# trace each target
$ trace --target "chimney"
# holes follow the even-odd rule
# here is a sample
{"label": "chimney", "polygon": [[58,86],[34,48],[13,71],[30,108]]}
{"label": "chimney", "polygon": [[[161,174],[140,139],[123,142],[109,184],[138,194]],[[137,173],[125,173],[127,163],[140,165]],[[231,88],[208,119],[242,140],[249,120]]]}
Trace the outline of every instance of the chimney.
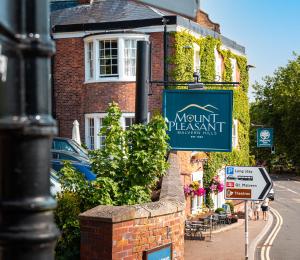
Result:
{"label": "chimney", "polygon": [[[198,8],[196,15],[195,22],[196,22],[202,26],[206,28],[210,29],[218,33],[220,33],[220,25],[217,23],[212,22],[209,17],[207,13],[204,12]],[[200,0],[198,3],[198,7],[200,7]]]}

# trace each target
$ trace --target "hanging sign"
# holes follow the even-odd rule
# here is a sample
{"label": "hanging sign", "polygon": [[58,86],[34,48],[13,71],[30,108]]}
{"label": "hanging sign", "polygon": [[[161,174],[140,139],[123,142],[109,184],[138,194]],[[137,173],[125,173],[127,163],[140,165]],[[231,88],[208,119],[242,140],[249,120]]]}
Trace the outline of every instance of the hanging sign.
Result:
{"label": "hanging sign", "polygon": [[232,110],[233,94],[231,90],[165,90],[163,96],[163,111],[167,124],[168,128],[167,132],[170,138],[170,145],[172,150],[208,151],[229,152],[232,150]]}
{"label": "hanging sign", "polygon": [[143,260],[172,260],[172,243],[170,243],[165,245],[151,249],[143,252]]}
{"label": "hanging sign", "polygon": [[273,145],[273,128],[258,128],[257,131],[257,147],[270,147],[270,149]]}

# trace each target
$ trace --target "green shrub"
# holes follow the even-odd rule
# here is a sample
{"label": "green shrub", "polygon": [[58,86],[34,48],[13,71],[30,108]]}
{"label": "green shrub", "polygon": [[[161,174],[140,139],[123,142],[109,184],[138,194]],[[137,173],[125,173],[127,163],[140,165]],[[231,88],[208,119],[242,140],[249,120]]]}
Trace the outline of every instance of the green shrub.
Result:
{"label": "green shrub", "polygon": [[219,214],[224,212],[224,209],[222,208],[217,208],[215,211],[215,213]]}
{"label": "green shrub", "polygon": [[81,203],[79,196],[74,193],[70,192],[65,192],[58,195],[57,198],[57,207],[55,213],[55,221],[57,225],[61,232],[61,235],[57,242],[56,249],[56,259],[62,260],[71,259],[79,259],[80,255],[79,249],[80,247],[80,236],[79,221],[78,216],[81,211],[80,205]]}
{"label": "green shrub", "polygon": [[168,165],[165,159],[169,146],[167,142],[166,125],[164,119],[159,115],[154,116],[148,125],[135,124],[126,131],[122,129],[119,123],[120,122],[121,112],[117,105],[114,103],[109,105],[108,116],[104,119],[101,131],[101,135],[105,135],[105,140],[103,149],[90,152],[92,169],[96,176],[95,181],[86,181],[82,173],[77,172],[67,161],[59,174],[62,191],[57,197],[58,201],[58,206],[55,212],[55,216],[56,222],[62,233],[56,247],[56,259],[79,259],[80,233],[78,214],[99,205],[130,205],[147,202],[151,201],[151,193],[156,184],[159,180],[166,172]]}

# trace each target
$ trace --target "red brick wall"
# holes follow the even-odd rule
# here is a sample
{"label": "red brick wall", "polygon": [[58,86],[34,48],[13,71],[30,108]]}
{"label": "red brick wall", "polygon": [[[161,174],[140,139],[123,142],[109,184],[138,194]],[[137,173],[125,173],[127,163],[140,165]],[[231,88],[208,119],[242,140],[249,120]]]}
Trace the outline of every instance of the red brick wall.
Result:
{"label": "red brick wall", "polygon": [[[162,81],[163,79],[163,66],[164,62],[163,58],[164,56],[163,49],[164,51],[163,44],[163,33],[159,32],[155,33],[152,33],[150,37],[150,41],[152,44],[151,52],[152,56],[151,60],[152,64],[152,80],[157,80]],[[162,96],[163,86],[159,86],[155,84],[151,84],[153,85],[150,85],[150,94],[152,94],[149,98],[149,109],[150,113],[156,112],[157,111],[161,112],[162,108]]]}
{"label": "red brick wall", "polygon": [[83,106],[85,98],[83,85],[84,79],[84,46],[82,38],[72,38],[70,39],[60,39],[56,40],[56,54],[54,58],[54,103],[59,130],[59,136],[71,137],[72,131],[73,121],[77,119],[79,121],[82,138],[83,137],[84,123]]}
{"label": "red brick wall", "polygon": [[220,25],[217,23],[212,22],[209,17],[207,13],[203,12],[202,10],[198,10],[196,14],[196,19],[194,20],[202,26],[206,28],[210,29],[219,33],[220,33]]}
{"label": "red brick wall", "polygon": [[[115,101],[120,105],[122,112],[135,112],[135,82],[116,82],[90,83],[84,84],[85,77],[84,58],[84,43],[82,38],[70,38],[66,39],[56,39],[56,54],[54,58],[54,103],[56,114],[56,118],[58,122],[59,136],[71,137],[73,120],[78,120],[80,125],[80,132],[82,140],[84,140],[84,114],[88,113],[105,112],[110,102]],[[149,37],[152,44],[152,80],[163,80],[163,33],[154,33]],[[154,85],[150,89],[151,96],[149,96],[149,111],[152,113],[156,111],[161,111],[162,103],[162,93],[163,87]]]}
{"label": "red brick wall", "polygon": [[115,206],[108,206],[100,205],[79,215],[81,234],[81,247],[80,251],[82,260],[100,259],[107,260],[141,260],[144,251],[168,244],[172,242],[172,248],[173,260],[184,260],[184,228],[185,214],[184,210],[185,206],[184,197],[182,186],[180,179],[180,168],[177,153],[170,153],[168,161],[170,165],[166,175],[163,178],[159,201],[135,205]]}
{"label": "red brick wall", "polygon": [[[99,222],[96,220],[81,220],[81,234],[82,238],[81,243],[81,259],[84,260],[90,259],[121,260],[138,260],[142,259],[143,251],[173,242],[173,259],[183,259],[184,245],[183,240],[184,220],[185,218],[183,212],[162,216],[158,216],[150,218],[146,218],[138,219],[116,223],[111,223]],[[168,229],[170,230],[168,235]]]}

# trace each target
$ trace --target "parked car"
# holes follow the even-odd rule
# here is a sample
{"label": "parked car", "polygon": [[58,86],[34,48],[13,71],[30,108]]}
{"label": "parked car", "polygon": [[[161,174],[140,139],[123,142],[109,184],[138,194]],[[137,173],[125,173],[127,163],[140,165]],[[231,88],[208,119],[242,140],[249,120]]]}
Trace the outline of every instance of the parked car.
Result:
{"label": "parked car", "polygon": [[59,150],[51,150],[52,154],[52,158],[51,163],[52,163],[52,167],[55,171],[59,171],[63,166],[63,162],[65,161],[69,161],[74,168],[83,174],[87,180],[94,180],[97,176],[92,172],[91,167],[89,160],[84,157],[82,157],[75,153]]}
{"label": "parked car", "polygon": [[274,189],[272,188],[268,194],[267,197],[270,199],[268,200],[272,200],[273,202],[274,198]]}
{"label": "parked car", "polygon": [[61,185],[59,181],[59,179],[57,173],[54,169],[50,169],[50,193],[54,198],[58,192],[61,192]]}
{"label": "parked car", "polygon": [[78,144],[78,143],[71,139],[67,138],[58,137],[54,137],[52,143],[52,149],[55,150],[65,151],[75,153],[82,157],[86,158],[86,159],[90,158],[88,156],[88,151]]}

